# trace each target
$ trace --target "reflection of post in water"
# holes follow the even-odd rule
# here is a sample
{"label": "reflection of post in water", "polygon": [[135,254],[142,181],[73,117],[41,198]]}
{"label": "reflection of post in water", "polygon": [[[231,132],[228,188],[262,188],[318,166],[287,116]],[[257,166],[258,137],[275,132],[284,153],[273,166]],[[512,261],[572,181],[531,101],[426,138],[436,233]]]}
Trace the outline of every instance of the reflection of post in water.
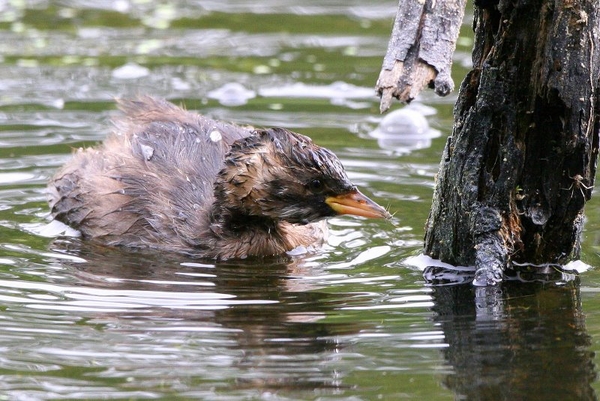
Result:
{"label": "reflection of post in water", "polygon": [[482,400],[595,400],[596,396],[591,386],[596,376],[592,353],[589,349],[591,339],[586,332],[584,316],[582,312],[578,282],[570,282],[563,286],[553,284],[508,282],[499,287],[489,288],[475,288],[470,285],[462,285],[434,287],[435,320],[440,323],[449,346],[445,351],[445,357],[455,371],[444,379],[444,383],[456,393],[457,399]]}

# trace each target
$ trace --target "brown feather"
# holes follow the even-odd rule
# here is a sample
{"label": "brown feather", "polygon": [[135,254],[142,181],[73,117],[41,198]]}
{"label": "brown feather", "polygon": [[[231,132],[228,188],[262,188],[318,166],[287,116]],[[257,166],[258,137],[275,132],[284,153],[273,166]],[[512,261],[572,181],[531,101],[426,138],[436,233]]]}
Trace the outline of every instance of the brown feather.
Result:
{"label": "brown feather", "polygon": [[312,212],[309,200],[297,208],[285,202],[307,195],[304,177],[332,175],[344,191],[352,188],[338,159],[330,152],[316,146],[308,138],[280,129],[256,131],[217,121],[183,110],[168,102],[149,97],[143,97],[133,101],[121,100],[118,106],[124,114],[114,121],[115,131],[98,148],[80,149],[49,183],[50,207],[55,218],[81,231],[83,236],[106,244],[133,247],[147,247],[188,253],[197,256],[223,259],[282,254],[299,246],[320,246],[326,233],[326,225],[319,220],[333,213],[325,209]]}

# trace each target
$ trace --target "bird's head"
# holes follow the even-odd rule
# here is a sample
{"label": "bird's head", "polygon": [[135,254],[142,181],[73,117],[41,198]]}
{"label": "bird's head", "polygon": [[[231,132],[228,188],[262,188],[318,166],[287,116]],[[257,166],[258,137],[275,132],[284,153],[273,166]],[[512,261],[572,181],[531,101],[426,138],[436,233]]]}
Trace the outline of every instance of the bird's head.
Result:
{"label": "bird's head", "polygon": [[265,217],[277,221],[285,221],[295,224],[306,224],[339,214],[347,214],[373,218],[386,218],[391,217],[386,210],[362,194],[350,181],[339,159],[330,151],[314,144],[308,137],[280,128],[255,131],[251,136],[234,143],[225,160],[225,166],[220,172],[215,185],[215,193],[218,201],[222,202],[231,212],[256,217]]}

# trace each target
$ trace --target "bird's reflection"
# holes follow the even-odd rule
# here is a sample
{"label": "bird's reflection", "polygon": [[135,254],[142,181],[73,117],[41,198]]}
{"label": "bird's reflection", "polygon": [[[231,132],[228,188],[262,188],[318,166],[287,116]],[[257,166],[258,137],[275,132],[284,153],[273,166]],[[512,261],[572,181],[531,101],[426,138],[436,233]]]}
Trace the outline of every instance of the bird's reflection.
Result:
{"label": "bird's reflection", "polygon": [[[311,362],[318,355],[337,354],[345,345],[337,339],[341,336],[357,333],[365,324],[348,322],[334,323],[325,321],[327,312],[337,307],[343,296],[318,291],[318,285],[293,278],[314,275],[314,267],[305,267],[295,259],[285,257],[264,261],[244,261],[213,263],[199,263],[178,255],[123,251],[113,248],[107,248],[75,239],[54,241],[53,251],[77,256],[86,262],[70,264],[73,274],[81,285],[118,290],[132,290],[173,294],[174,298],[183,292],[196,292],[199,300],[208,299],[206,307],[197,304],[179,308],[157,307],[136,310],[132,313],[107,313],[106,318],[121,321],[131,319],[145,331],[152,332],[153,321],[170,322],[172,327],[209,327],[215,329],[214,342],[218,348],[237,356],[235,385],[240,389],[250,388],[265,391],[309,388],[338,389],[343,387],[334,368],[328,369],[325,363],[316,368]],[[229,297],[230,303],[211,309],[211,294]],[[285,372],[289,368],[297,373],[292,375]]]}
{"label": "bird's reflection", "polygon": [[596,375],[593,357],[582,311],[578,280],[573,280],[565,283],[531,282],[507,282],[499,287],[476,288],[469,284],[433,287],[435,321],[440,324],[449,347],[445,351],[445,357],[453,369],[453,373],[444,378],[444,384],[455,392],[457,400],[593,400],[597,399],[591,384],[595,379]]}

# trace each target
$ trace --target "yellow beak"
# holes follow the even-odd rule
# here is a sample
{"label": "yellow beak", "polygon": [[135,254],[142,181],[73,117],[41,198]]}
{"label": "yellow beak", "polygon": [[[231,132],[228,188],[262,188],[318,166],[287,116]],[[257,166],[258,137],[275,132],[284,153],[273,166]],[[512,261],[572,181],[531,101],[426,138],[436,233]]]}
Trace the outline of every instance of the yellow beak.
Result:
{"label": "yellow beak", "polygon": [[356,190],[345,194],[335,196],[331,196],[325,199],[325,202],[338,214],[347,214],[371,218],[390,218],[391,216],[385,209],[364,195],[360,191]]}

